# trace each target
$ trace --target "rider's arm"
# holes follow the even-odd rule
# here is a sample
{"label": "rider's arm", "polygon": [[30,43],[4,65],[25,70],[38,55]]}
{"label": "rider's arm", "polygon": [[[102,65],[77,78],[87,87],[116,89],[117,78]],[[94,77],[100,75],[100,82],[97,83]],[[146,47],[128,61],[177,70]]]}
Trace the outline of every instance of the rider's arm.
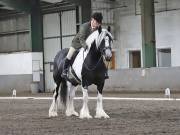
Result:
{"label": "rider's arm", "polygon": [[87,30],[86,26],[82,26],[81,25],[80,30],[78,34],[79,34],[79,39],[80,43],[82,46],[82,47],[86,48],[87,47],[86,40],[86,36]]}

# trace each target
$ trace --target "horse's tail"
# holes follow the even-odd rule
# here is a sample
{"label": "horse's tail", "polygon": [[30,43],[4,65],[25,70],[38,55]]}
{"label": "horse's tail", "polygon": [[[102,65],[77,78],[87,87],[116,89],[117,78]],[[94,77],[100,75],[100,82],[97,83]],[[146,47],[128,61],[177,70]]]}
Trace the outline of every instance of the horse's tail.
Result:
{"label": "horse's tail", "polygon": [[67,93],[68,89],[67,91],[68,86],[67,88],[67,83],[65,79],[62,79],[61,86],[60,97],[62,98],[60,98],[62,103],[64,106],[65,107],[66,107]]}

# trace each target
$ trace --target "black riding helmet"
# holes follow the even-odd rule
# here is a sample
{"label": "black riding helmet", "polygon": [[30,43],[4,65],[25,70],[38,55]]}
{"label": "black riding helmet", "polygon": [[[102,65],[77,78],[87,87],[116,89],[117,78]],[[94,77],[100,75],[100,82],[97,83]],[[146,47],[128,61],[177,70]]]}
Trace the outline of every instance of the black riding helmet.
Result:
{"label": "black riding helmet", "polygon": [[98,12],[96,12],[92,14],[91,18],[95,19],[97,22],[101,24],[103,19],[102,13]]}

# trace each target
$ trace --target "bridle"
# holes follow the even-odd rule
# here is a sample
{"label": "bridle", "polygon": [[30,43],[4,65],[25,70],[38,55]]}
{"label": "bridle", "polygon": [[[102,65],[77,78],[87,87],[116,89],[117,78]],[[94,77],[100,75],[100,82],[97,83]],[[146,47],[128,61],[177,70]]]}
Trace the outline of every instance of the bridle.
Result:
{"label": "bridle", "polygon": [[[84,64],[87,70],[92,71],[96,69],[101,60],[105,61],[103,60],[105,60],[104,56],[105,52],[107,49],[112,50],[111,45],[111,43],[108,44],[110,45],[108,46],[103,47],[103,49],[100,48],[103,40],[105,41],[106,39],[105,40],[106,34],[107,33],[105,33],[103,38],[100,40],[102,42],[96,42],[96,44],[99,43],[98,48],[99,52],[100,50],[101,55],[99,59],[98,60],[98,61],[95,66],[91,68],[84,62]],[[106,65],[105,63],[106,68],[108,68],[110,62],[108,60],[108,64]],[[86,51],[83,51],[83,61],[84,59],[84,52]],[[100,36],[102,36],[101,34]],[[98,38],[100,38],[99,36]],[[109,42],[109,40],[107,41]]]}
{"label": "bridle", "polygon": [[[107,35],[105,36],[104,37],[102,41],[104,40],[105,43],[103,44],[106,46],[102,47],[101,48],[101,43],[98,48],[101,53],[101,55],[105,55],[105,51],[108,50],[112,51],[111,41],[112,42],[113,42],[111,38],[108,36],[108,40],[108,41],[107,41],[106,42],[107,38],[106,40]],[[107,44],[107,43],[108,42],[108,47],[106,44]]]}

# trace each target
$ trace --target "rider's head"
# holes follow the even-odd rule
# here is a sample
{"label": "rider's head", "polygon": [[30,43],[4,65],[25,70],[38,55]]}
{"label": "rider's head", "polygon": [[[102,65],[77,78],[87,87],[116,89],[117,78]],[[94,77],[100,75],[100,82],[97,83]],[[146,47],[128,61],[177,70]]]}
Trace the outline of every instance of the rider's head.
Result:
{"label": "rider's head", "polygon": [[102,19],[103,19],[102,13],[98,12],[96,12],[92,14],[91,19],[91,26],[92,30],[94,30],[98,28],[102,23]]}

